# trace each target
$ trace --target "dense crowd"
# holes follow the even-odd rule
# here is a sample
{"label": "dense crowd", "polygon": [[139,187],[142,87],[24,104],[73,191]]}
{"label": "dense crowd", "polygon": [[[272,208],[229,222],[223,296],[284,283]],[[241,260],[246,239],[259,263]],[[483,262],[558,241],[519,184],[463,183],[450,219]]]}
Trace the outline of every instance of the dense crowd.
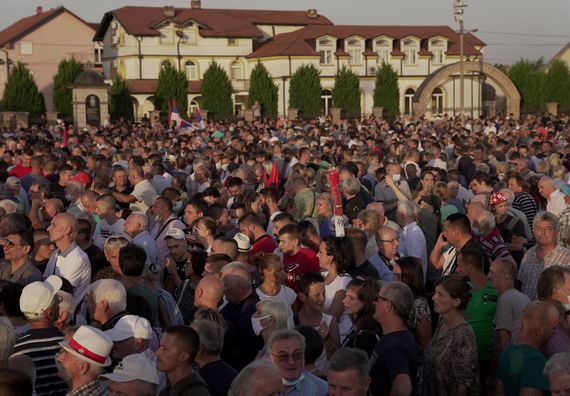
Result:
{"label": "dense crowd", "polygon": [[223,122],[205,121],[185,129],[167,128],[157,120],[80,129],[63,125],[3,131],[0,140],[0,395],[232,395],[237,396],[318,395],[570,395],[570,118],[545,114],[517,120],[506,117],[460,121],[451,117],[414,121],[403,116],[390,122],[371,118],[334,123],[328,118],[310,121],[271,120]]}

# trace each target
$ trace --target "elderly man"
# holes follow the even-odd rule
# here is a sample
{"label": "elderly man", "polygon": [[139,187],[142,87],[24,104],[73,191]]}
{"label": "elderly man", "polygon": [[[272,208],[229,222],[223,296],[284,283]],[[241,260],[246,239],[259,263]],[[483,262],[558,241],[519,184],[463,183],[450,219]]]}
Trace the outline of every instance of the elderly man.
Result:
{"label": "elderly man", "polygon": [[551,213],[542,211],[537,213],[534,219],[533,233],[537,244],[528,250],[525,254],[522,260],[519,271],[519,279],[522,283],[521,291],[529,297],[532,302],[537,299],[537,282],[540,275],[544,269],[557,264],[568,266],[570,265],[570,250],[558,243],[559,222],[557,217]]}
{"label": "elderly man", "polygon": [[[114,327],[103,332],[113,341],[113,349],[111,355],[114,365],[127,356],[140,353],[144,353],[148,350],[153,334],[153,330],[148,320],[144,318],[134,315],[123,315],[116,323]],[[152,352],[148,351],[152,355]]]}
{"label": "elderly man", "polygon": [[564,195],[557,187],[553,180],[549,177],[542,177],[538,184],[538,189],[541,196],[547,200],[546,211],[551,213],[556,216],[559,216],[563,212],[566,207],[566,203],[564,199]]}
{"label": "elderly man", "polygon": [[194,371],[192,367],[195,363],[195,359],[200,347],[199,337],[195,330],[187,326],[172,326],[166,329],[160,341],[160,346],[157,352],[157,369],[167,374],[169,386],[165,394],[170,395],[178,395],[211,396],[206,383],[198,373]]}
{"label": "elderly man", "polygon": [[220,358],[220,354],[222,350],[224,337],[224,329],[218,324],[208,320],[198,319],[192,322],[191,327],[198,333],[200,341],[200,348],[195,360],[200,366],[199,373],[208,385],[213,396],[226,396],[230,388],[232,382],[238,374],[237,370]]}
{"label": "elderly man", "polygon": [[277,330],[270,337],[267,344],[267,349],[270,359],[277,367],[280,373],[284,387],[284,394],[289,396],[322,395],[326,393],[327,387],[326,382],[305,370],[305,338],[298,332],[294,330]]}
{"label": "elderly man", "polygon": [[35,387],[36,392],[41,395],[57,390],[54,394],[64,395],[65,384],[58,376],[58,370],[55,363],[56,356],[60,348],[58,344],[64,337],[54,324],[59,319],[59,300],[57,293],[62,285],[62,279],[56,276],[49,276],[45,282],[34,282],[23,288],[20,300],[20,308],[31,328],[19,337],[14,347],[13,356],[26,355],[33,358],[38,372],[43,374],[36,378]]}
{"label": "elderly man", "polygon": [[130,209],[134,212],[138,211],[144,213],[151,207],[158,194],[150,182],[145,178],[143,168],[135,165],[130,167],[129,172],[129,179],[134,187],[132,192],[128,195],[123,193],[114,191],[112,194],[118,202],[130,204]]}
{"label": "elderly man", "polygon": [[129,395],[146,396],[156,396],[160,380],[156,366],[156,361],[145,354],[132,354],[124,358],[119,365],[115,367],[112,373],[101,375],[112,382],[108,388],[113,396],[125,396]]}
{"label": "elderly man", "polygon": [[203,277],[196,286],[194,304],[198,308],[217,310],[224,293],[224,284],[220,277],[213,275],[209,275]]}
{"label": "elderly man", "polygon": [[101,324],[101,329],[105,331],[113,328],[122,317],[126,315],[127,297],[126,289],[120,281],[112,279],[103,279],[95,282],[89,286],[86,299],[89,313],[92,319]]}
{"label": "elderly man", "polygon": [[570,353],[566,352],[567,353],[558,353],[551,357],[547,362],[544,369],[544,374],[548,379],[550,386],[550,390],[553,395],[566,395],[569,393],[570,385]]}
{"label": "elderly man", "polygon": [[251,320],[252,315],[256,312],[256,306],[260,299],[253,290],[252,286],[251,275],[246,265],[238,262],[233,262],[226,265],[222,268],[222,278],[225,288],[225,297],[228,302],[220,312],[226,320],[229,327],[222,355],[229,364],[238,370],[244,367],[254,359],[263,345],[262,338],[255,335],[252,327]]}
{"label": "elderly man", "polygon": [[[384,181],[380,181],[375,188],[375,201],[383,202],[386,217],[393,221],[396,221],[396,211],[398,202],[398,198],[390,185],[389,185]],[[408,183],[401,177],[401,168],[399,164],[395,163],[389,163],[386,167],[386,179],[391,178],[398,190],[399,190],[408,198],[412,197]]]}
{"label": "elderly man", "polygon": [[28,230],[22,230],[9,234],[6,238],[3,247],[5,261],[0,261],[0,279],[20,284],[24,286],[35,281],[42,281],[42,274],[38,268],[34,266],[30,258],[30,254],[34,247],[33,235]]}
{"label": "elderly man", "polygon": [[374,349],[371,359],[370,374],[372,381],[370,385],[371,393],[375,395],[386,395],[390,394],[405,395],[414,395],[415,381],[418,365],[418,353],[417,346],[414,336],[408,329],[406,324],[414,301],[413,293],[408,286],[400,282],[389,282],[380,290],[376,304],[375,318],[381,326],[383,331],[383,336]]}
{"label": "elderly man", "polygon": [[142,213],[131,213],[124,223],[124,230],[132,239],[135,244],[143,247],[147,255],[147,259],[146,264],[149,265],[156,264],[158,260],[158,253],[155,241],[148,231],[148,219],[146,215]]}
{"label": "elderly man", "polygon": [[70,203],[67,209],[67,213],[72,215],[76,215],[80,212],[85,210],[85,208],[82,204],[81,200],[84,190],[84,185],[80,182],[76,180],[69,180],[65,187],[65,199]]}
{"label": "elderly man", "polygon": [[251,363],[242,370],[232,383],[228,396],[281,396],[282,392],[282,382],[280,374],[275,365],[268,360],[258,359]]}
{"label": "elderly man", "polygon": [[397,231],[390,227],[384,226],[379,228],[379,229],[375,235],[377,245],[379,249],[377,253],[368,258],[371,264],[377,269],[380,280],[389,281],[393,281],[393,268],[395,264],[395,260],[398,258],[399,236]]}
{"label": "elderly man", "polygon": [[558,312],[553,306],[544,302],[537,301],[529,304],[524,310],[522,316],[522,331],[518,343],[509,345],[502,354],[500,358],[498,375],[499,385],[503,390],[502,394],[507,396],[524,395],[539,395],[549,391],[548,381],[542,373],[547,360],[540,351],[540,347],[546,343],[552,334],[559,320]]}
{"label": "elderly man", "polygon": [[63,213],[65,210],[63,203],[60,199],[55,198],[51,198],[42,200],[36,199],[32,201],[32,205],[29,216],[32,223],[32,227],[35,229],[43,229],[47,227],[53,217],[60,213]]}
{"label": "elderly man", "polygon": [[60,376],[68,383],[70,391],[69,395],[79,395],[104,396],[108,394],[108,390],[98,379],[99,375],[103,372],[104,367],[109,366],[111,362],[109,355],[113,346],[112,342],[101,330],[88,326],[80,326],[70,339],[59,343],[62,349],[58,355],[57,360],[60,364]]}
{"label": "elderly man", "polygon": [[51,241],[57,246],[49,260],[44,273],[44,277],[51,275],[57,275],[68,280],[73,288],[74,303],[78,304],[82,301],[91,279],[91,266],[87,255],[77,245],[74,240],[77,229],[77,222],[74,216],[68,213],[62,213],[53,218],[50,225],[47,230]]}
{"label": "elderly man", "polygon": [[169,249],[166,242],[165,237],[172,230],[177,229],[181,231],[187,228],[174,214],[172,203],[169,199],[158,197],[150,209],[152,214],[158,218],[158,220],[150,233],[156,243],[158,254],[158,259],[157,263],[163,270],[166,257],[169,255]]}
{"label": "elderly man", "polygon": [[337,351],[329,362],[327,375],[328,389],[328,396],[367,396],[371,380],[369,373],[369,360],[367,354],[360,349],[343,347]]}
{"label": "elderly man", "polygon": [[425,283],[427,271],[427,262],[428,260],[426,246],[426,240],[423,232],[416,221],[420,209],[416,203],[408,200],[406,201],[399,201],[397,205],[397,220],[402,229],[399,236],[400,238],[398,252],[401,256],[409,256],[418,258],[421,261],[424,279]]}

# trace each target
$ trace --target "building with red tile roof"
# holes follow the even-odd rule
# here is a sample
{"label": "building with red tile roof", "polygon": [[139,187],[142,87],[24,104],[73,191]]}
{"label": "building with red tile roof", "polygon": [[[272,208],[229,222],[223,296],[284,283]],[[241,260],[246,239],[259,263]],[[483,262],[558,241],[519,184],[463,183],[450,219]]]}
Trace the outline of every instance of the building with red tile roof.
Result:
{"label": "building with red tile roof", "polygon": [[35,14],[21,19],[0,31],[0,98],[3,93],[5,83],[11,66],[19,62],[25,63],[28,68],[32,73],[40,91],[44,96],[45,103],[48,111],[52,111],[53,77],[56,73],[60,61],[72,57],[83,63],[95,63],[97,55],[101,53],[101,47],[92,41],[93,35],[96,30],[95,24],[88,23],[64,7],[53,8],[45,11],[41,7],[37,7]]}

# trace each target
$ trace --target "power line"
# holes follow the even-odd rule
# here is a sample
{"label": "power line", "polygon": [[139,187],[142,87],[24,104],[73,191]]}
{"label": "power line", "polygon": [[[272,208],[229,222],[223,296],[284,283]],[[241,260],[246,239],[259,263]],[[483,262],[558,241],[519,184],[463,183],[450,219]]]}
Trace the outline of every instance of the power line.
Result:
{"label": "power line", "polygon": [[566,38],[566,39],[570,38],[570,36],[568,35],[555,35],[543,34],[533,33],[511,32],[504,32],[486,31],[480,30],[477,32],[487,34],[501,35],[520,36],[531,36],[538,37],[559,38]]}

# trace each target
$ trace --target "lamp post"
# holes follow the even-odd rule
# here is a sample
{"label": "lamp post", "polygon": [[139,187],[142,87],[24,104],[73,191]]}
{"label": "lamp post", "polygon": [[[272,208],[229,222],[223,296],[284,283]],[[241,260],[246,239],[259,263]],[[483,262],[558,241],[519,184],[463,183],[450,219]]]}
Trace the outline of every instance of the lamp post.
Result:
{"label": "lamp post", "polygon": [[463,9],[468,5],[460,0],[454,0],[453,6],[454,10],[454,17],[455,21],[459,23],[460,55],[460,114],[461,124],[463,128],[464,122],[464,30]]}

